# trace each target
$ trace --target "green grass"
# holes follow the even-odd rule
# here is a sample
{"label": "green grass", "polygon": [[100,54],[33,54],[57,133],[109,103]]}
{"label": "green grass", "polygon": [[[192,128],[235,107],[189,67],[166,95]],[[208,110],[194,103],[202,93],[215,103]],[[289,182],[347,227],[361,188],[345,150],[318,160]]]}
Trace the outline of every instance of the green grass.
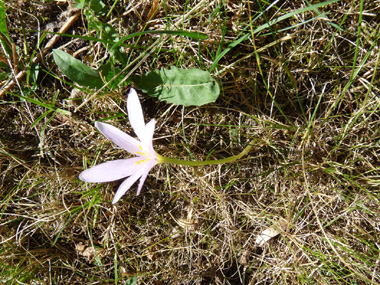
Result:
{"label": "green grass", "polygon": [[[185,107],[166,104],[139,92],[146,119],[155,118],[157,122],[154,143],[156,152],[167,157],[194,160],[220,159],[239,154],[252,139],[256,144],[247,155],[235,163],[194,168],[178,165],[158,165],[151,171],[140,195],[135,197],[136,185],[115,205],[110,204],[120,182],[100,184],[82,183],[77,176],[84,169],[109,160],[124,158],[128,154],[103,137],[94,126],[94,121],[105,121],[133,135],[126,112],[126,93],[130,85],[94,90],[77,87],[57,69],[50,49],[35,65],[31,63],[53,35],[35,32],[56,26],[51,32],[58,33],[61,26],[73,13],[68,3],[34,1],[5,3],[1,11],[0,89],[0,284],[159,284],[349,284],[380,284],[379,261],[380,184],[379,49],[379,9],[377,1],[116,1],[106,2],[103,12],[87,9],[54,45],[94,68],[109,58],[110,45],[117,43],[126,56],[115,62],[125,82],[131,76],[170,66],[208,70],[219,83],[221,94],[215,103],[199,107]],[[255,243],[257,237],[269,227],[280,233],[261,246]],[[197,32],[207,35],[207,40],[187,36],[186,32]],[[109,28],[113,28],[121,41],[113,41]],[[9,86],[14,74],[26,72]]]}

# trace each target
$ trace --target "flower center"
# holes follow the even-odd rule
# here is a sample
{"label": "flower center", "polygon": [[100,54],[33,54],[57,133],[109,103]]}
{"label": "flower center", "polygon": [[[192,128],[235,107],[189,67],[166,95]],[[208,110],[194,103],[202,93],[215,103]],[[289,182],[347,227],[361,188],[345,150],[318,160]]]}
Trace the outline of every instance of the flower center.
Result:
{"label": "flower center", "polygon": [[144,151],[144,150],[140,144],[139,147],[141,151],[139,151],[135,152],[136,155],[143,156],[143,159],[140,160],[134,163],[141,165],[142,164],[144,164],[148,162],[152,159],[152,156],[150,152],[148,152]]}

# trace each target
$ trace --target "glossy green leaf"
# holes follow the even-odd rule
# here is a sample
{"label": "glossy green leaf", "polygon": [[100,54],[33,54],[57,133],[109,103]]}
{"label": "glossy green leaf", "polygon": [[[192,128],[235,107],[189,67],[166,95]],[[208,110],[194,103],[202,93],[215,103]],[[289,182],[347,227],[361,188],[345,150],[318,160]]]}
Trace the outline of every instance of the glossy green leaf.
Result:
{"label": "glossy green leaf", "polygon": [[69,54],[63,51],[55,49],[53,52],[53,56],[55,61],[59,68],[63,73],[65,75],[70,79],[78,84],[82,86],[86,86],[92,88],[99,88],[104,84],[98,72],[90,67],[84,64],[80,61],[76,59]]}
{"label": "glossy green leaf", "polygon": [[134,83],[142,90],[150,95],[158,98],[158,100],[178,105],[191,106],[191,105],[200,106],[211,102],[215,102],[219,95],[220,91],[218,83],[214,80],[208,71],[203,71],[195,68],[189,69],[182,69],[172,66],[171,69],[166,69],[156,70],[149,73],[138,78],[133,79]]}

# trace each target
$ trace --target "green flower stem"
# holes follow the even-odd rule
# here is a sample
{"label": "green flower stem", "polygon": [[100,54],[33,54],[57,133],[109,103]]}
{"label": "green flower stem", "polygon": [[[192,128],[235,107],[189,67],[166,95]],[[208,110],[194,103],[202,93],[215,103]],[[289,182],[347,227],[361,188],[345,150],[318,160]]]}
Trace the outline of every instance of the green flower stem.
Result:
{"label": "green flower stem", "polygon": [[243,157],[245,155],[252,149],[254,141],[251,141],[249,144],[240,154],[217,160],[195,161],[190,161],[173,158],[161,156],[162,155],[157,154],[158,162],[161,163],[167,163],[181,165],[194,166],[192,167],[198,166],[211,165],[215,165],[227,163],[231,163],[236,161]]}

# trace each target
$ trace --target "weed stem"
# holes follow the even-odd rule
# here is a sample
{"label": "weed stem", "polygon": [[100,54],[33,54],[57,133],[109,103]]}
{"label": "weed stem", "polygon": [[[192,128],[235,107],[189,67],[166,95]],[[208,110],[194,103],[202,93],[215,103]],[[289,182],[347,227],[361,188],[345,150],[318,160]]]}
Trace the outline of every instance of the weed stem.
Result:
{"label": "weed stem", "polygon": [[254,141],[251,141],[248,145],[240,154],[217,160],[196,161],[192,161],[177,159],[175,158],[165,157],[158,154],[157,153],[158,163],[167,163],[181,165],[193,166],[194,167],[198,166],[211,165],[215,165],[227,163],[231,163],[237,161],[249,152],[253,146]]}

